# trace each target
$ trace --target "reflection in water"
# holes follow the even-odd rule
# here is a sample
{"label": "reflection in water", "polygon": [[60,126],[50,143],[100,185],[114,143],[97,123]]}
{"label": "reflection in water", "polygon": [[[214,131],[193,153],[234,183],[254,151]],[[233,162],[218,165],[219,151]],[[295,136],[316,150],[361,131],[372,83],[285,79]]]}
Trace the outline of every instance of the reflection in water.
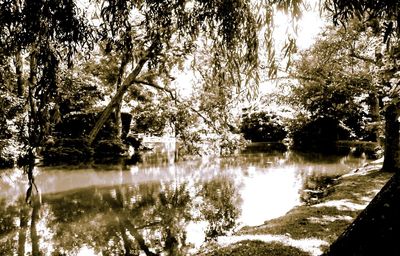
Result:
{"label": "reflection in water", "polygon": [[293,207],[301,203],[301,193],[323,177],[342,174],[360,165],[360,159],[349,158],[325,159],[311,162],[303,156],[289,152],[277,155],[251,154],[228,158],[207,159],[174,163],[163,160],[158,164],[145,162],[133,167],[112,166],[92,168],[36,168],[36,182],[42,193],[42,205],[38,196],[33,195],[31,205],[25,204],[24,195],[26,187],[22,172],[11,170],[0,173],[0,255],[175,255],[189,255],[205,242],[226,235],[243,225],[258,225],[269,219],[283,215]]}

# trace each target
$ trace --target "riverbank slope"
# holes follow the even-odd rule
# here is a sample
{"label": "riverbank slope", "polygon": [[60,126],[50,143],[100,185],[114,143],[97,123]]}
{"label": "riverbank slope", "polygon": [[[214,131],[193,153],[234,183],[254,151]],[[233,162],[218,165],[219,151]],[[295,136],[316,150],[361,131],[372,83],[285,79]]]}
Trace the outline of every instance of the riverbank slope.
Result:
{"label": "riverbank slope", "polygon": [[237,231],[231,236],[221,237],[216,244],[210,245],[198,255],[213,255],[211,256],[232,255],[286,255],[290,256],[299,255],[319,255],[328,250],[330,244],[334,242],[354,220],[362,210],[366,207],[392,176],[393,174],[379,171],[381,164],[380,162],[373,162],[367,166],[358,169],[349,174],[340,177],[333,182],[335,183],[326,188],[326,196],[321,198],[313,203],[303,204],[293,209],[283,216],[266,222],[262,225],[254,227],[245,227]]}

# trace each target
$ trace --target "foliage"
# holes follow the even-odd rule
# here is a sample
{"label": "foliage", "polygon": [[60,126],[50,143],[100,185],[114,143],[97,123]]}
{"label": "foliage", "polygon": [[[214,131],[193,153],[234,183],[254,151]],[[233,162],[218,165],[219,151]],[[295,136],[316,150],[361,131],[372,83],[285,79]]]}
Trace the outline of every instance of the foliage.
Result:
{"label": "foliage", "polygon": [[258,111],[260,112],[245,113],[242,118],[241,131],[244,134],[244,138],[250,140],[254,142],[277,142],[281,141],[286,137],[287,133],[283,124],[281,117],[280,117],[274,113],[270,112]]}
{"label": "foliage", "polygon": [[[383,170],[392,171],[400,170],[400,147],[399,143],[400,139],[399,128],[399,120],[400,113],[399,109],[400,101],[399,97],[400,93],[399,82],[394,76],[400,69],[397,63],[399,56],[398,52],[400,35],[400,10],[398,1],[381,0],[372,2],[366,1],[356,1],[328,0],[325,5],[326,9],[332,13],[334,23],[340,23],[347,26],[354,17],[363,23],[376,37],[380,37],[382,43],[375,46],[378,53],[373,60],[369,59],[375,66],[373,72],[375,81],[387,94],[383,95],[386,101],[384,104],[385,128],[385,134],[386,140],[384,152],[385,152]],[[361,59],[368,60],[368,58],[362,58]],[[387,82],[393,78],[392,82]]]}
{"label": "foliage", "polygon": [[369,122],[380,122],[379,107],[376,111],[375,103],[379,96],[370,70],[371,64],[358,57],[359,52],[364,51],[368,53],[371,49],[370,45],[374,38],[366,37],[361,28],[362,24],[354,22],[348,25],[350,32],[346,32],[343,28],[329,28],[321,35],[313,46],[300,54],[300,59],[296,61],[291,74],[299,83],[292,85],[292,92],[287,101],[294,106],[298,106],[306,110],[312,122],[322,118],[334,120],[343,128],[349,131],[349,135],[343,137],[357,139],[376,139],[376,130],[370,128]]}
{"label": "foliage", "polygon": [[21,148],[21,144],[25,141],[23,141],[24,133],[21,134],[22,127],[24,126],[24,103],[22,99],[17,97],[11,93],[7,92],[7,91],[0,95],[0,162],[0,167],[12,167],[16,161],[18,156],[18,152]]}
{"label": "foliage", "polygon": [[[95,76],[87,72],[86,67],[79,67],[63,72],[60,76],[60,81],[58,84],[57,96],[58,100],[54,110],[60,111],[60,119],[72,112],[79,112],[92,111],[98,102],[104,99],[105,93],[103,87],[103,85],[98,82]],[[86,63],[79,63],[83,66],[89,65]]]}
{"label": "foliage", "polygon": [[[93,146],[89,146],[85,136],[89,133],[91,129],[100,113],[92,112],[84,112],[72,112],[65,115],[62,120],[55,125],[53,134],[47,139],[42,152],[45,164],[64,164],[69,162],[73,163],[86,162],[94,158],[98,159],[106,157],[113,157],[117,158],[126,152],[126,147],[120,141],[115,140],[116,134],[115,119],[110,119],[99,134],[98,139]],[[127,118],[131,116],[128,114]]]}
{"label": "foliage", "polygon": [[43,150],[42,154],[44,163],[48,165],[61,164],[67,164],[71,163],[75,164],[89,161],[93,155],[93,148],[89,147],[86,140],[80,136],[75,138],[60,138],[53,141],[48,141]]}
{"label": "foliage", "polygon": [[98,158],[108,157],[115,158],[119,156],[122,156],[126,151],[126,146],[123,144],[118,140],[113,139],[111,140],[101,140],[97,142],[94,148],[95,157]]}
{"label": "foliage", "polygon": [[13,62],[15,68],[14,81],[7,81],[16,89],[10,91],[24,98],[23,108],[26,113],[20,124],[18,133],[27,150],[42,145],[51,131],[51,113],[58,100],[58,90],[60,73],[63,68],[62,62],[71,68],[73,55],[84,46],[90,45],[91,29],[86,20],[73,1],[1,1],[0,6],[1,13],[0,24],[0,37],[1,59],[8,58],[9,63]]}
{"label": "foliage", "polygon": [[[257,33],[264,31],[271,32],[272,17],[274,12],[272,6],[276,5],[278,9],[293,13],[296,18],[299,14],[300,1],[256,3],[245,0],[227,0],[225,1],[165,1],[161,2],[147,1],[136,2],[122,1],[105,1],[101,8],[101,39],[105,44],[106,52],[118,52],[122,53],[119,70],[120,77],[125,77],[119,80],[117,92],[102,114],[89,136],[89,142],[93,141],[105,120],[111,115],[113,109],[119,107],[122,97],[131,85],[135,83],[145,84],[161,89],[168,90],[169,82],[173,79],[170,74],[173,69],[183,67],[184,57],[193,53],[199,48],[206,49],[210,68],[214,66],[219,81],[228,73],[230,68],[234,67],[241,75],[228,76],[227,86],[234,87],[240,90],[242,86],[241,77],[249,77],[257,82],[259,62],[258,58],[260,37],[267,38],[265,44],[270,52],[273,45],[269,32],[265,37]],[[127,72],[124,71],[129,63],[134,67]],[[291,52],[293,47],[287,47],[287,53]],[[250,88],[257,85],[244,83]],[[154,83],[162,81],[163,87]]]}
{"label": "foliage", "polygon": [[325,117],[316,118],[316,119],[301,115],[299,115],[289,123],[290,136],[292,143],[291,147],[296,150],[307,151],[312,151],[328,153],[336,153],[336,141],[349,139],[350,135],[350,131],[345,127],[341,126],[338,120],[333,118]]}
{"label": "foliage", "polygon": [[154,135],[163,135],[166,128],[170,113],[167,103],[168,103],[168,99],[163,99],[159,101],[155,100],[139,101],[138,105],[132,110],[133,120],[133,126],[131,129],[131,133],[140,133]]}
{"label": "foliage", "polygon": [[339,24],[346,25],[355,17],[359,20],[366,20],[375,31],[381,31],[383,36],[383,42],[389,44],[390,39],[397,41],[400,30],[399,21],[400,17],[399,4],[397,1],[383,0],[374,1],[374,2],[358,0],[354,1],[336,0],[327,0],[325,3],[325,8],[333,14],[333,21],[335,25]]}
{"label": "foliage", "polygon": [[[63,117],[63,122],[56,125],[55,130],[56,134],[61,138],[76,138],[85,136],[90,130],[96,120],[98,113],[94,112],[88,112],[86,113],[80,112],[76,113],[71,113]],[[102,138],[112,138],[115,133],[115,126],[114,128],[110,119],[110,121],[102,132]]]}
{"label": "foliage", "polygon": [[[274,9],[288,11],[298,18],[300,1],[254,3],[247,0],[202,1],[153,1],[101,0],[81,2],[73,1],[6,1],[0,2],[0,56],[1,86],[25,99],[24,119],[20,127],[20,133],[22,140],[30,150],[43,146],[54,132],[54,128],[67,115],[76,111],[89,111],[116,88],[117,92],[88,135],[90,145],[98,132],[112,113],[118,115],[125,92],[134,84],[145,85],[167,91],[172,80],[171,71],[182,67],[188,56],[193,57],[198,49],[206,50],[209,61],[196,63],[214,68],[212,75],[218,78],[219,89],[215,91],[210,87],[204,91],[206,96],[211,90],[211,101],[199,103],[200,108],[192,111],[207,115],[203,120],[214,128],[221,138],[237,127],[230,112],[222,117],[215,114],[211,109],[216,108],[223,113],[231,111],[228,101],[232,99],[229,94],[235,86],[238,91],[244,86],[248,92],[255,88],[258,81],[260,42],[266,45],[270,51],[273,45],[270,35]],[[260,41],[262,31],[266,31],[265,41]],[[213,99],[225,99],[219,104],[212,104],[219,101]],[[236,73],[229,74],[229,69],[234,69]],[[92,50],[92,55],[87,54],[86,49]],[[244,77],[251,81],[242,83]],[[220,82],[227,77],[225,85]],[[87,63],[83,65],[83,55]],[[272,59],[274,54],[268,54]]]}
{"label": "foliage", "polygon": [[175,137],[181,141],[181,144],[178,150],[180,155],[202,155],[201,149],[202,139],[200,134],[202,128],[198,125],[199,121],[199,116],[193,113],[187,108],[183,105],[178,105],[175,110],[172,114],[171,119],[171,124],[174,128],[175,133]]}

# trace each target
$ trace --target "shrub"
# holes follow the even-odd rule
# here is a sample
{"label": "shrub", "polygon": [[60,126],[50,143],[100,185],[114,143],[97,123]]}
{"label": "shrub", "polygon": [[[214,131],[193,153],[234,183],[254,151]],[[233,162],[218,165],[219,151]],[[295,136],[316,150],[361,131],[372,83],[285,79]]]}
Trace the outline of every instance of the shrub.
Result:
{"label": "shrub", "polygon": [[94,149],[95,153],[95,157],[114,157],[123,155],[126,151],[126,146],[123,144],[118,140],[101,140],[95,145]]}
{"label": "shrub", "polygon": [[268,112],[259,111],[261,112],[254,112],[249,114],[245,114],[242,119],[241,127],[240,131],[244,134],[244,138],[250,140],[254,142],[277,142],[281,141],[286,137],[287,133],[281,119],[278,115]]}
{"label": "shrub", "polygon": [[50,143],[45,146],[42,152],[44,164],[53,164],[76,163],[85,162],[90,160],[94,152],[92,148],[88,146],[87,141],[83,138],[77,138],[73,139],[69,138],[62,139],[57,139],[54,143]]}
{"label": "shrub", "polygon": [[336,150],[336,140],[344,140],[348,139],[350,135],[350,131],[344,127],[340,125],[338,120],[326,117],[323,117],[315,119],[311,119],[301,116],[291,121],[289,128],[290,132],[290,136],[292,140],[292,149],[306,151],[320,152],[327,153],[334,153]]}

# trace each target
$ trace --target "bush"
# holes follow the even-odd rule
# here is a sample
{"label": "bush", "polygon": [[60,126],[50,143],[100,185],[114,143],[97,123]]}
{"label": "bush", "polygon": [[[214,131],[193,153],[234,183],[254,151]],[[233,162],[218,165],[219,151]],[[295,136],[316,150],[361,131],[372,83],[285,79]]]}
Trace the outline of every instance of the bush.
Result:
{"label": "bush", "polygon": [[282,123],[281,119],[278,115],[268,112],[259,111],[261,112],[254,112],[250,114],[245,114],[242,119],[241,127],[240,131],[244,134],[244,138],[250,140],[254,142],[277,142],[281,141],[286,137],[287,133]]}
{"label": "bush", "polygon": [[118,140],[101,140],[95,145],[94,150],[95,157],[114,157],[123,155],[126,151],[126,146],[123,144]]}
{"label": "bush", "polygon": [[[56,133],[59,138],[79,138],[88,135],[91,130],[94,126],[100,114],[101,113],[91,112],[86,113],[82,112],[75,112],[67,115],[63,118],[62,122],[56,125],[55,130]],[[111,117],[100,131],[97,137],[99,139],[110,139],[116,136],[117,130],[114,124],[114,119]]]}
{"label": "bush", "polygon": [[53,164],[66,164],[75,163],[86,162],[90,160],[94,153],[93,149],[89,146],[84,138],[73,138],[75,139],[67,138],[62,139],[57,139],[54,143],[50,143],[45,146],[42,152],[43,160],[46,165]]}
{"label": "bush", "polygon": [[340,125],[339,121],[328,117],[323,117],[315,119],[311,119],[304,117],[299,117],[296,119],[292,120],[289,126],[290,134],[292,141],[292,149],[304,151],[318,152],[329,153],[336,153],[336,141],[341,140],[347,140],[350,136],[350,131]]}

